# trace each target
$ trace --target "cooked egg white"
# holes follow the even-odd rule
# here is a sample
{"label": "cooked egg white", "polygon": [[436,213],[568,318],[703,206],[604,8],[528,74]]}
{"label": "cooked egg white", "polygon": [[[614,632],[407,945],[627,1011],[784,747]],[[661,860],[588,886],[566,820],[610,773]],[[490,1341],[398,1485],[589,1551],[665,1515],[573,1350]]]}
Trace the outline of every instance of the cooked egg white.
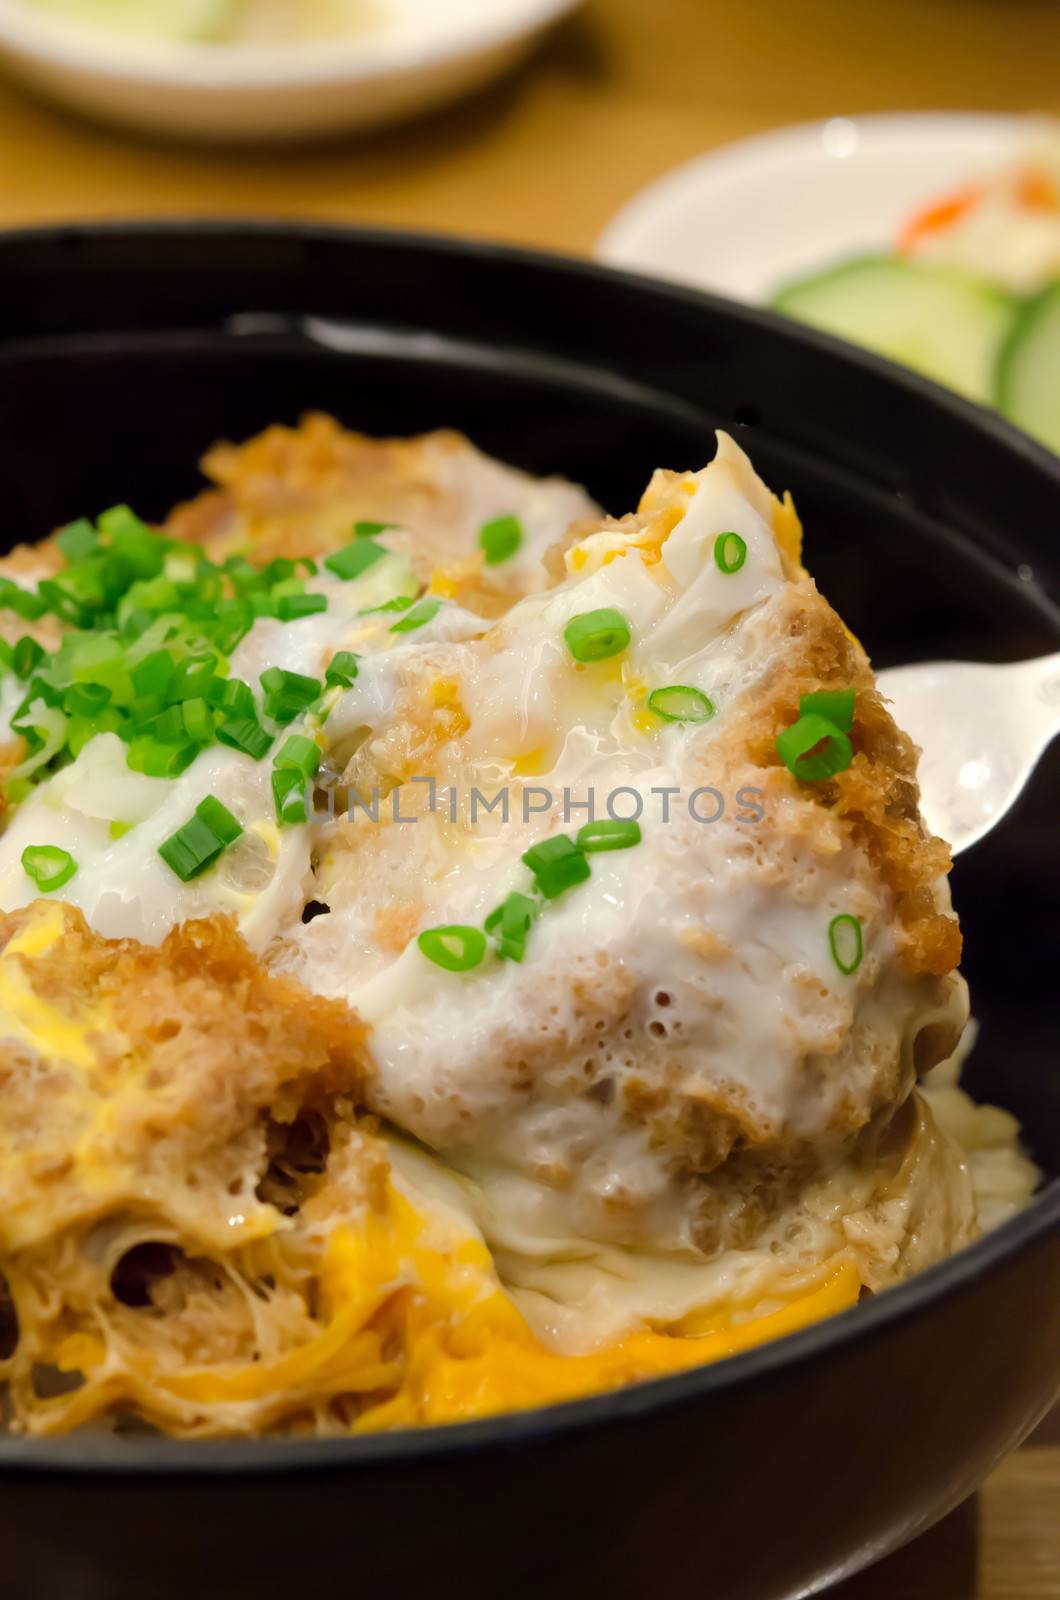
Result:
{"label": "cooked egg white", "polygon": [[[965,1003],[960,981],[910,979],[898,958],[893,903],[870,862],[826,813],[731,755],[734,706],[775,670],[786,640],[783,606],[794,577],[778,537],[788,520],[732,442],[722,439],[713,465],[657,492],[637,529],[602,529],[567,551],[568,581],[515,606],[487,635],[377,663],[328,724],[327,738],[363,722],[362,771],[386,762],[433,697],[459,709],[461,733],[416,748],[440,792],[460,795],[455,810],[443,798],[432,812],[401,773],[398,793],[415,822],[357,814],[324,837],[313,895],[332,910],[289,941],[278,962],[320,993],[345,997],[372,1026],[373,1106],[479,1180],[492,1243],[503,1234],[488,1195],[519,1193],[521,1214],[547,1238],[576,1236],[632,1250],[701,1253],[704,1191],[680,1147],[680,1118],[667,1138],[651,1118],[673,1090],[706,1108],[732,1105],[758,1125],[827,1155],[842,1148],[847,1105],[872,1102],[880,1072],[911,1086],[916,1037],[938,1018],[959,1029]],[[417,930],[452,924],[479,926],[509,892],[532,888],[520,856],[535,841],[585,822],[591,795],[600,808],[613,793],[618,815],[641,815],[641,844],[591,857],[592,879],[541,910],[521,964],[490,959],[466,975],[436,967],[416,945]],[[578,664],[563,639],[569,620],[602,607],[620,611],[632,637],[620,661]],[[679,682],[709,695],[717,714],[703,725],[666,724],[646,710],[650,689]],[[844,913],[861,921],[865,956],[853,980],[838,972],[827,941],[830,919]],[[713,555],[721,531],[739,533],[747,558],[737,574],[723,573]],[[508,792],[509,814],[468,814],[472,789]],[[642,1060],[654,1052],[658,1074],[641,1088]],[[631,1095],[649,1110],[630,1117]]]}

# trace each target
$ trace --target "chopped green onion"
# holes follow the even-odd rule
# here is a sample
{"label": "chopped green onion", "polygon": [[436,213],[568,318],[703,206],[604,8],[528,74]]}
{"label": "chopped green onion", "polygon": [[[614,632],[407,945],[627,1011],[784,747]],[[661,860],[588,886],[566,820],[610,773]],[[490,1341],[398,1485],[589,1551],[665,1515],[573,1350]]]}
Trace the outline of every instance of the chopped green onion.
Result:
{"label": "chopped green onion", "polygon": [[579,662],[590,663],[613,657],[629,645],[631,637],[629,625],[623,615],[613,608],[602,608],[573,617],[564,630],[564,638],[572,656]]}
{"label": "chopped green onion", "polygon": [[117,820],[113,820],[109,823],[108,830],[109,837],[113,841],[118,841],[131,831],[135,825],[129,822]]}
{"label": "chopped green onion", "polygon": [[13,651],[11,645],[4,639],[0,636],[0,671],[12,670],[13,665]]}
{"label": "chopped green onion", "polygon": [[159,846],[158,854],[183,882],[189,881],[204,871],[217,860],[225,848],[243,833],[242,826],[220,801],[209,795],[198,805],[192,818]]}
{"label": "chopped green onion", "polygon": [[278,619],[284,621],[292,621],[327,610],[327,597],[322,594],[292,594],[281,595],[275,602],[275,612]]}
{"label": "chopped green onion", "polygon": [[523,539],[523,529],[519,518],[514,515],[504,515],[491,520],[482,525],[479,534],[479,544],[484,553],[486,565],[496,565],[508,560],[519,548]]}
{"label": "chopped green onion", "polygon": [[317,744],[311,739],[303,735],[289,735],[274,758],[274,765],[279,769],[289,769],[297,771],[306,779],[314,777],[318,771],[321,759],[321,751]]}
{"label": "chopped green onion", "polygon": [[576,837],[577,846],[586,853],[602,852],[629,848],[640,843],[642,836],[639,823],[632,819],[590,821],[580,829]]}
{"label": "chopped green onion", "polygon": [[63,709],[71,716],[93,717],[109,704],[111,697],[110,691],[105,685],[78,683],[67,689],[63,697]]}
{"label": "chopped green onion", "polygon": [[714,544],[714,556],[717,567],[723,574],[730,575],[741,569],[745,563],[747,555],[746,541],[735,532],[729,531],[717,535]]}
{"label": "chopped green onion", "polygon": [[694,687],[685,685],[671,685],[653,691],[648,697],[648,706],[657,715],[666,721],[675,722],[705,723],[713,718],[716,709],[712,701],[703,693]]}
{"label": "chopped green onion", "polygon": [[325,673],[325,684],[330,687],[340,686],[346,688],[350,687],[358,674],[358,657],[354,653],[347,651],[340,651],[333,658]]}
{"label": "chopped green onion", "polygon": [[385,613],[403,612],[411,608],[415,599],[415,595],[398,595],[380,605],[366,608],[358,612],[358,616]]}
{"label": "chopped green onion", "polygon": [[157,694],[166,694],[175,676],[175,664],[172,656],[168,650],[159,650],[150,653],[131,669],[131,678],[136,695]]}
{"label": "chopped green onion", "polygon": [[71,715],[67,729],[67,746],[74,760],[84,747],[91,739],[104,732],[115,732],[124,737],[125,727],[121,713],[111,706],[107,706],[101,711],[90,716],[80,715]]}
{"label": "chopped green onion", "polygon": [[215,655],[197,654],[186,657],[178,666],[168,688],[167,698],[175,704],[188,699],[207,698],[216,679],[218,664]]}
{"label": "chopped green onion", "polygon": [[539,912],[539,906],[532,898],[514,891],[486,918],[484,925],[486,931],[494,935],[499,953],[504,958],[520,962],[525,959],[526,943],[531,927]]}
{"label": "chopped green onion", "polygon": [[237,595],[249,594],[250,592],[263,590],[267,585],[264,573],[253,565],[243,556],[236,555],[228,558],[225,564],[225,570]]}
{"label": "chopped green onion", "polygon": [[47,602],[37,594],[23,589],[10,578],[0,578],[0,609],[11,609],[26,620],[37,620],[48,610]]}
{"label": "chopped green onion", "polygon": [[29,846],[22,852],[21,859],[24,870],[42,893],[50,893],[62,887],[73,878],[78,869],[77,863],[70,853],[56,846]]}
{"label": "chopped green onion", "polygon": [[242,826],[230,811],[215,796],[209,795],[196,807],[196,815],[209,826],[219,840],[226,846],[234,842],[244,831]]}
{"label": "chopped green onion", "polygon": [[[848,768],[853,758],[852,746],[847,735],[822,716],[801,716],[797,722],[778,735],[775,747],[783,762],[798,780],[806,782],[826,781]],[[818,745],[824,745],[824,749],[813,753]]]}
{"label": "chopped green onion", "polygon": [[264,730],[255,719],[245,716],[235,715],[225,719],[216,727],[216,738],[220,743],[240,751],[256,761],[261,760],[273,745],[273,736]]}
{"label": "chopped green onion", "polygon": [[111,551],[129,565],[137,578],[148,579],[157,576],[162,570],[166,552],[166,541],[152,534],[149,528],[126,505],[119,505],[102,513],[97,520],[99,531],[107,537]]}
{"label": "chopped green onion", "polygon": [[[159,707],[159,713],[151,724],[149,732],[156,738],[165,743],[174,743],[183,739],[185,731],[181,707],[173,706],[163,710]],[[135,716],[136,701],[132,710]]]}
{"label": "chopped green onion", "polygon": [[201,745],[212,741],[214,734],[214,719],[204,698],[197,697],[185,701],[179,706],[184,729],[188,736]]}
{"label": "chopped green onion", "polygon": [[397,525],[396,524],[376,521],[361,520],[356,522],[354,526],[355,538],[364,538],[373,537]]}
{"label": "chopped green onion", "polygon": [[411,632],[418,629],[428,623],[437,615],[442,603],[440,599],[433,598],[422,600],[391,626],[391,631],[397,633]]}
{"label": "chopped green onion", "polygon": [[198,756],[200,747],[197,743],[189,742],[177,745],[150,735],[134,738],[129,744],[127,763],[130,770],[157,778],[173,778],[184,772]]}
{"label": "chopped green onion", "polygon": [[235,716],[256,718],[256,710],[253,690],[243,679],[216,679],[211,691],[211,701],[220,709]]}
{"label": "chopped green onion", "polygon": [[38,595],[47,602],[48,607],[63,620],[75,626],[90,625],[94,614],[104,609],[108,599],[102,576],[102,563],[87,562],[71,567],[54,578],[42,580],[38,585]]}
{"label": "chopped green onion", "polygon": [[272,773],[271,782],[277,820],[280,826],[289,826],[303,823],[307,820],[306,807],[306,786],[308,779],[302,772],[294,768],[275,768]]}
{"label": "chopped green onion", "polygon": [[12,667],[17,677],[24,680],[29,678],[45,655],[45,651],[40,644],[29,635],[23,635],[12,649]]}
{"label": "chopped green onion", "polygon": [[534,846],[522,855],[522,859],[534,875],[536,887],[546,899],[554,899],[575,885],[589,878],[591,870],[584,851],[567,835],[557,835]]}
{"label": "chopped green onion", "polygon": [[85,518],[81,518],[61,530],[56,537],[56,543],[69,564],[73,564],[96,554],[101,549],[101,542],[91,522]]}
{"label": "chopped green onion", "polygon": [[[128,707],[128,712],[132,733],[145,733],[154,730],[154,726],[166,706],[162,695],[145,695],[136,697]],[[169,727],[180,726],[170,721]]]}
{"label": "chopped green onion", "polygon": [[829,925],[828,935],[831,953],[836,965],[844,975],[851,975],[860,966],[863,956],[863,936],[860,920],[849,914],[842,914],[833,918]]}
{"label": "chopped green onion", "polygon": [[221,591],[220,576],[213,564],[205,558],[197,547],[171,547],[164,556],[162,577],[179,586],[199,585],[199,590],[218,595]]}
{"label": "chopped green onion", "polygon": [[222,653],[228,654],[238,645],[250,630],[255,619],[254,609],[246,599],[238,598],[221,600],[193,608],[189,614],[194,616],[198,613],[209,623],[211,636]]}
{"label": "chopped green onion", "polygon": [[161,573],[154,577],[135,582],[127,589],[118,606],[118,622],[122,625],[132,613],[141,609],[158,615],[178,612],[182,607],[181,595],[176,583]]}
{"label": "chopped green onion", "polygon": [[348,581],[358,578],[371,566],[388,553],[385,548],[375,543],[371,537],[366,536],[357,538],[325,558],[324,566],[341,580]]}
{"label": "chopped green onion", "polygon": [[481,964],[486,954],[487,944],[485,934],[478,928],[461,925],[447,925],[426,930],[418,935],[417,943],[422,953],[435,964],[451,972],[463,972],[471,970]]}
{"label": "chopped green onion", "polygon": [[821,716],[830,722],[842,732],[849,733],[853,724],[856,690],[853,687],[836,691],[819,691],[803,695],[800,700],[800,716],[814,715]]}
{"label": "chopped green onion", "polygon": [[266,715],[285,726],[302,714],[321,694],[321,684],[319,680],[300,674],[273,667],[262,673],[259,680],[264,691],[264,710]]}

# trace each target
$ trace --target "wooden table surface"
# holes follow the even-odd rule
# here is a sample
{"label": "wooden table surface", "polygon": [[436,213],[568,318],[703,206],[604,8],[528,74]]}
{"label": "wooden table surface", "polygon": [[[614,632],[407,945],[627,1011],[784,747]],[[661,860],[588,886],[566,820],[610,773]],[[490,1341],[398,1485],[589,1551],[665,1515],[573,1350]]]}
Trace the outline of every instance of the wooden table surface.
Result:
{"label": "wooden table surface", "polygon": [[[0,225],[106,216],[239,213],[322,217],[455,231],[587,253],[606,220],[625,199],[663,170],[703,150],[772,126],[841,113],[930,108],[1060,111],[1060,4],[1055,0],[886,0],[596,0],[552,36],[527,67],[458,108],[372,139],[286,153],[206,154],[121,137],[65,117],[0,83]],[[993,1476],[979,1496],[915,1544],[837,1591],[850,1600],[1060,1600],[1060,1419],[1054,1417]]]}

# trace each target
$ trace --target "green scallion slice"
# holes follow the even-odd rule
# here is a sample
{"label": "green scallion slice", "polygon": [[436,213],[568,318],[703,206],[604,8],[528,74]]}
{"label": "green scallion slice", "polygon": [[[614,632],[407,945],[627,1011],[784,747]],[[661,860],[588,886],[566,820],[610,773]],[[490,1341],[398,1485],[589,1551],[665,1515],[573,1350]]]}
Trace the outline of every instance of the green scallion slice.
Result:
{"label": "green scallion slice", "polygon": [[211,742],[214,736],[215,727],[213,715],[204,698],[196,697],[184,701],[179,707],[184,729],[188,737],[201,745]]}
{"label": "green scallion slice", "polygon": [[504,515],[486,522],[480,529],[479,542],[487,565],[497,565],[511,558],[519,548],[523,539],[523,529],[519,518],[514,515]]}
{"label": "green scallion slice", "polygon": [[63,708],[69,715],[91,718],[103,710],[109,703],[111,696],[110,689],[103,685],[78,683],[68,688],[63,697]]}
{"label": "green scallion slice", "polygon": [[527,938],[540,909],[538,903],[524,894],[513,892],[486,917],[484,929],[494,937],[498,954],[504,958],[521,963],[525,958]]}
{"label": "green scallion slice", "polygon": [[158,853],[181,881],[190,881],[204,871],[218,859],[226,847],[243,833],[242,826],[220,801],[209,795],[196,808],[194,815],[159,847]]}
{"label": "green scallion slice", "polygon": [[846,734],[823,716],[801,716],[797,722],[778,735],[775,747],[783,762],[797,779],[804,782],[818,782],[830,779],[848,768],[853,758],[852,746]]}
{"label": "green scallion slice", "polygon": [[671,685],[654,690],[648,697],[648,707],[663,720],[678,723],[704,723],[712,719],[716,710],[712,701],[703,693],[694,687],[685,685]]}
{"label": "green scallion slice", "polygon": [[[174,705],[163,710],[160,704],[159,713],[151,724],[149,731],[156,738],[166,743],[175,743],[184,739],[185,730],[181,707]],[[131,711],[135,716],[136,701]]]}
{"label": "green scallion slice", "polygon": [[800,700],[800,716],[817,715],[829,721],[842,732],[849,733],[853,724],[856,694],[855,688],[851,687],[835,691],[819,691],[803,695]]}
{"label": "green scallion slice", "polygon": [[107,539],[111,552],[127,564],[137,579],[149,579],[157,576],[163,568],[168,542],[153,534],[127,505],[119,505],[102,513],[97,520],[98,529]]}
{"label": "green scallion slice", "polygon": [[62,529],[56,536],[56,542],[67,562],[72,565],[97,554],[101,547],[101,542],[97,533],[91,522],[86,518],[81,518]]}
{"label": "green scallion slice", "polygon": [[863,956],[863,934],[860,920],[849,914],[840,914],[833,918],[829,925],[828,934],[831,953],[836,966],[845,975],[851,975],[860,966]]}
{"label": "green scallion slice", "polygon": [[280,621],[293,621],[308,616],[321,613],[327,610],[327,597],[322,594],[289,593],[281,596],[275,600],[275,614]]}
{"label": "green scallion slice", "polygon": [[445,925],[426,930],[418,935],[417,943],[422,953],[435,964],[451,972],[464,972],[469,971],[481,964],[485,957],[487,949],[486,935],[478,928],[462,925]]}
{"label": "green scallion slice", "polygon": [[127,763],[130,769],[148,776],[160,778],[174,778],[184,772],[195,761],[201,747],[196,743],[187,741],[181,744],[170,743],[151,735],[132,738],[128,748]]}
{"label": "green scallion slice", "polygon": [[554,899],[575,885],[589,878],[591,870],[584,851],[568,835],[557,835],[534,846],[522,855],[522,859],[534,875],[535,885],[545,899]]}
{"label": "green scallion slice", "polygon": [[308,780],[302,772],[294,768],[275,768],[272,773],[271,784],[277,821],[280,826],[289,826],[301,824],[307,820],[306,797],[306,787]]}
{"label": "green scallion slice", "polygon": [[340,651],[333,658],[325,673],[325,684],[330,687],[340,686],[346,688],[350,687],[358,674],[358,657],[354,653],[347,651]]}
{"label": "green scallion slice", "polygon": [[222,720],[216,728],[216,738],[220,743],[240,751],[256,761],[260,761],[273,745],[273,736],[263,729],[258,722],[251,717],[236,714]]}
{"label": "green scallion slice", "polygon": [[44,648],[29,635],[23,635],[12,649],[12,667],[16,676],[23,680],[28,679],[45,656]]}
{"label": "green scallion slice", "polygon": [[627,620],[620,612],[612,608],[601,608],[573,617],[564,630],[564,638],[572,656],[581,663],[592,663],[615,656],[627,648],[632,637]]}
{"label": "green scallion slice", "polygon": [[315,776],[320,766],[321,752],[317,744],[311,739],[303,735],[288,736],[274,758],[274,765],[279,769],[290,769],[298,772],[307,780]]}
{"label": "green scallion slice", "polygon": [[378,544],[369,536],[361,536],[324,558],[324,566],[342,581],[350,581],[359,577],[371,566],[388,553],[384,547]]}
{"label": "green scallion slice", "polygon": [[401,633],[415,631],[431,621],[437,614],[441,607],[442,601],[436,598],[422,600],[392,625],[390,632]]}
{"label": "green scallion slice", "polygon": [[747,555],[746,541],[739,535],[732,531],[721,532],[715,539],[713,550],[716,565],[723,574],[730,575],[740,570],[745,563]]}
{"label": "green scallion slice", "polygon": [[23,850],[21,860],[24,870],[42,893],[51,893],[62,887],[72,879],[78,870],[77,862],[69,852],[59,847],[46,845],[42,846],[30,846]]}
{"label": "green scallion slice", "polygon": [[354,533],[356,538],[368,538],[373,537],[398,525],[395,524],[377,521],[361,520],[354,524]]}
{"label": "green scallion slice", "polygon": [[173,658],[168,650],[158,650],[150,653],[131,669],[130,675],[136,695],[157,694],[163,695],[167,693],[174,678],[176,670]]}
{"label": "green scallion slice", "polygon": [[261,674],[260,681],[264,694],[264,712],[272,719],[284,725],[288,724],[304,712],[320,695],[322,686],[319,679],[273,667]]}
{"label": "green scallion slice", "polygon": [[23,589],[10,578],[0,578],[0,609],[8,609],[14,611],[26,620],[38,620],[48,609],[47,601],[34,592]]}
{"label": "green scallion slice", "polygon": [[577,846],[586,853],[596,853],[629,848],[640,843],[642,835],[639,823],[632,819],[607,819],[587,823],[579,831],[576,837]]}
{"label": "green scallion slice", "polygon": [[254,694],[250,685],[243,680],[232,678],[215,680],[210,699],[218,708],[234,716],[255,718],[256,712]]}
{"label": "green scallion slice", "polygon": [[212,687],[217,680],[217,658],[211,654],[195,654],[185,658],[178,666],[168,687],[167,698],[175,704],[189,699],[210,698]]}

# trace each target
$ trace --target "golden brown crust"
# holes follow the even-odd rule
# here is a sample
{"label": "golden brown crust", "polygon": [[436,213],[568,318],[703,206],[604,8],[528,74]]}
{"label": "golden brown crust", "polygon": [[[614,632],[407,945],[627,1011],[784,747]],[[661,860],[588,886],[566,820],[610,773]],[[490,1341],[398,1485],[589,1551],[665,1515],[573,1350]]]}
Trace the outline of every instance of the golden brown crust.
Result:
{"label": "golden brown crust", "polygon": [[[9,1147],[0,1182],[0,1236],[28,1238],[62,1220],[104,1212],[164,1192],[171,1211],[177,1198],[199,1231],[223,1224],[223,1209],[211,1220],[211,1207],[224,1192],[246,1191],[248,1217],[265,1145],[265,1114],[278,1123],[293,1121],[305,1107],[337,1095],[360,1097],[365,1070],[364,1027],[344,1004],[312,996],[293,980],[267,974],[226,918],[184,923],[155,948],[129,940],[106,940],[91,932],[75,907],[40,902],[0,919],[0,966],[6,985],[27,985],[39,1004],[39,1037],[12,1037],[0,1046],[0,1141]],[[57,916],[61,921],[37,953],[10,952],[11,941]],[[64,1060],[62,1024],[72,1024],[85,1043],[73,1061]],[[33,1198],[18,1189],[27,1179],[43,1186]]]}
{"label": "golden brown crust", "polygon": [[758,767],[783,768],[775,747],[778,734],[797,720],[801,695],[824,689],[857,688],[856,713],[851,738],[855,756],[849,769],[828,782],[800,785],[793,776],[786,780],[791,791],[807,795],[838,818],[865,852],[893,894],[903,932],[902,959],[908,972],[943,976],[957,968],[962,950],[958,919],[937,907],[936,887],[950,869],[950,851],[943,841],[928,834],[919,816],[916,773],[917,747],[895,724],[875,684],[868,658],[808,578],[783,591],[778,636],[786,645],[778,649],[764,677],[741,701],[734,734]]}

